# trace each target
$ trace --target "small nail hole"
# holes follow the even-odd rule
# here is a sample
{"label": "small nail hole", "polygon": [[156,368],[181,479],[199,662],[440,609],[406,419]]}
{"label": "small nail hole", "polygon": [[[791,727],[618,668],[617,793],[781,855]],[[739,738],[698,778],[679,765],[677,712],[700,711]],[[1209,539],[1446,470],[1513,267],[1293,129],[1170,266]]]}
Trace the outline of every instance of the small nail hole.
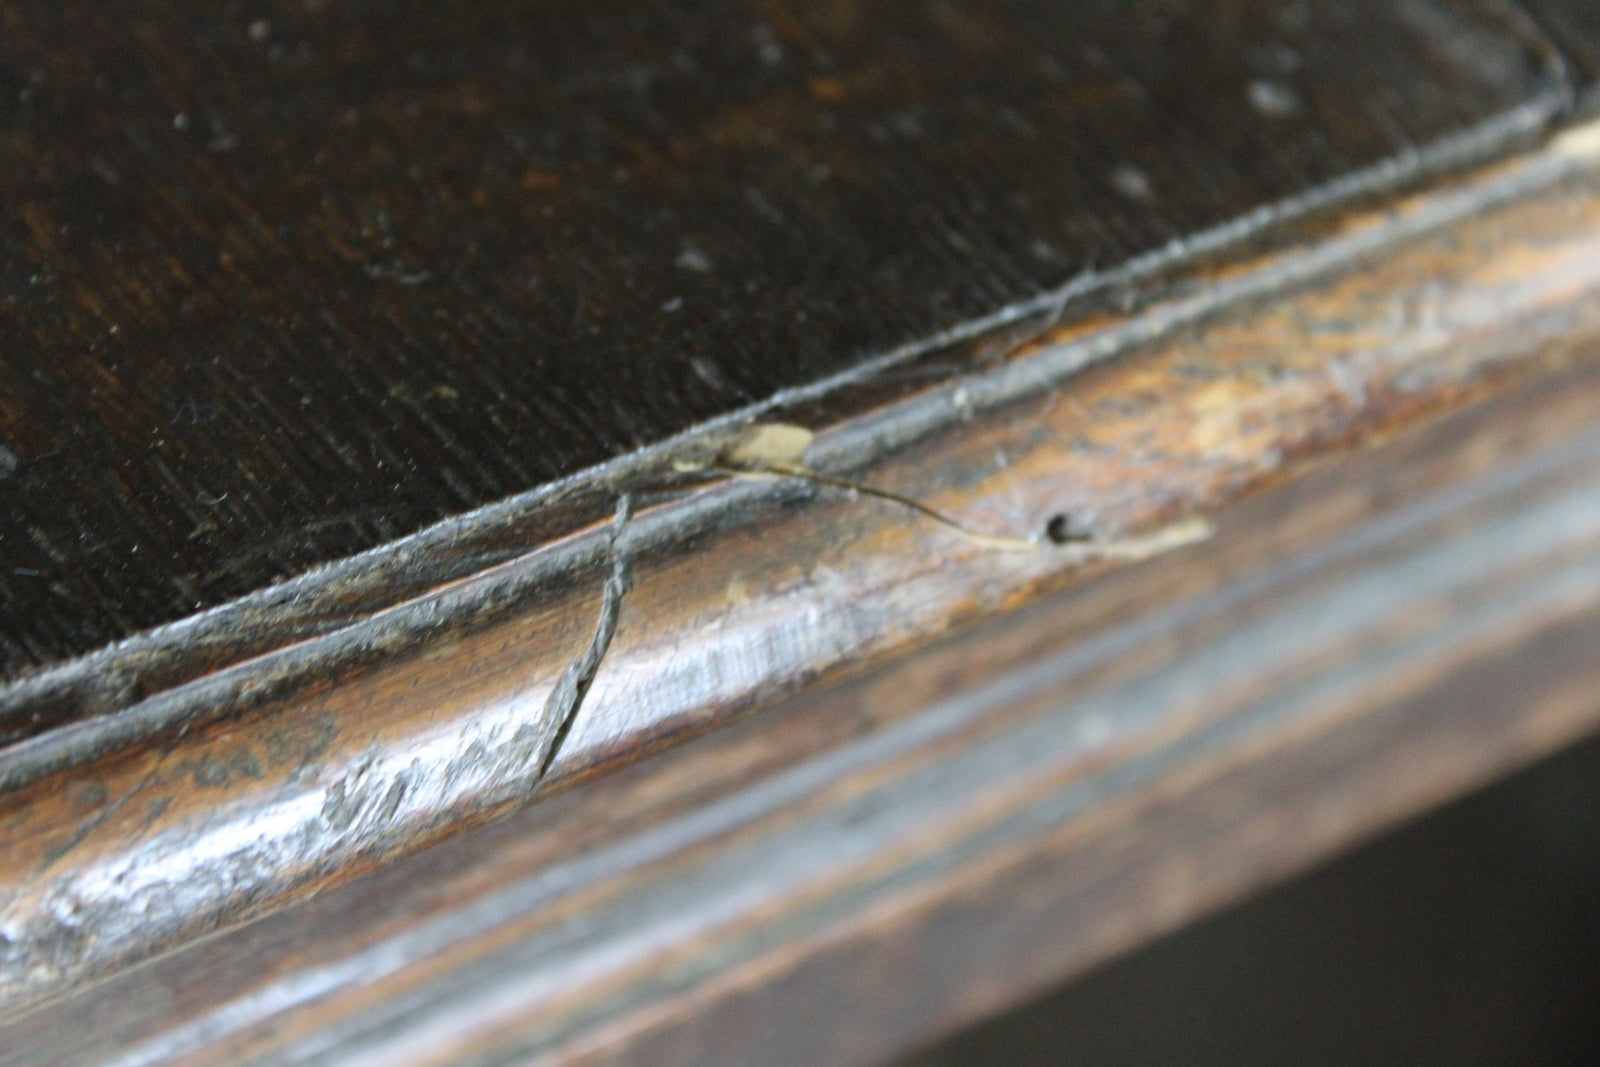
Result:
{"label": "small nail hole", "polygon": [[1048,540],[1053,543],[1059,545],[1088,541],[1090,537],[1089,533],[1076,531],[1072,526],[1070,519],[1067,514],[1057,514],[1048,521],[1045,532]]}

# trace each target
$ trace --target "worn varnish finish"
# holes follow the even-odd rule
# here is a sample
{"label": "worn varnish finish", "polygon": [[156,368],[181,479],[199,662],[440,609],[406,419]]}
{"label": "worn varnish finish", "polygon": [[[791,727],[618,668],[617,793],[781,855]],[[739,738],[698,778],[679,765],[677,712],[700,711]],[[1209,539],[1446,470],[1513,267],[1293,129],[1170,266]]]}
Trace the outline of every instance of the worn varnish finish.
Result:
{"label": "worn varnish finish", "polygon": [[376,0],[334,3],[0,3],[0,674],[12,680],[244,595],[251,603],[116,650],[9,698],[4,731],[124,706],[213,667],[360,619],[367,612],[497,562],[609,510],[608,502],[561,517],[540,495],[286,589],[272,583],[633,453],[691,427],[893,364],[1253,236],[1273,223],[1520,143],[1565,112],[1575,68],[1519,5],[1501,0],[1260,0],[986,4],[603,0],[579,5],[498,0],[397,9]]}
{"label": "worn varnish finish", "polygon": [[1571,364],[1368,452],[1345,457],[1220,513],[1212,540],[1096,579],[851,681],[774,708],[223,937],[205,941],[0,1029],[0,1063],[522,1063],[872,1063],[1030,992],[1600,726],[1600,343],[1591,337]]}
{"label": "worn varnish finish", "polygon": [[[69,730],[42,734],[0,759],[11,788],[0,800],[0,846],[8,860],[0,893],[0,995],[13,1011],[212,930],[272,910],[502,812],[530,796],[550,734],[548,691],[593,635],[608,544],[632,556],[634,577],[615,638],[554,772],[568,783],[783,694],[1100,569],[1101,548],[1079,544],[1005,553],[980,548],[903,510],[790,481],[715,484],[691,495],[647,501],[621,532],[602,526],[378,617],[365,635],[337,634],[286,652],[274,687],[271,663],[248,664],[207,681],[201,715],[88,755]],[[1600,331],[1600,210],[1592,131],[1580,130],[1542,152],[1344,223],[1309,242],[1179,287],[1130,317],[1074,326],[984,376],[926,391],[823,433],[808,459],[946,509],[975,528],[1040,538],[1055,517],[1126,557],[1177,548],[1200,531],[1189,519],[1326,456],[1590,354]],[[1321,504],[1353,521],[1373,505],[1359,491]],[[1119,360],[1059,385],[1072,369],[1120,353]],[[463,618],[464,604],[476,622],[441,633],[436,620]],[[927,436],[955,413],[959,430]],[[919,443],[885,455],[902,433]]]}

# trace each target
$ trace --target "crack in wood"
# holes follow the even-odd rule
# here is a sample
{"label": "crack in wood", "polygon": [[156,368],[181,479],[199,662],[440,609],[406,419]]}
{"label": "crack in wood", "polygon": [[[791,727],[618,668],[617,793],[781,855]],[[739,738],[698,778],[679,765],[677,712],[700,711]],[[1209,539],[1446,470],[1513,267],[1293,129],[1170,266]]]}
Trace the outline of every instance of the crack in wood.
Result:
{"label": "crack in wood", "polygon": [[562,749],[599,667],[615,635],[622,602],[632,585],[632,563],[630,554],[621,543],[621,538],[632,512],[632,494],[625,491],[619,495],[609,539],[611,571],[604,584],[599,615],[593,638],[586,648],[566,669],[547,699],[544,720],[557,723],[540,763],[534,785],[542,782]]}

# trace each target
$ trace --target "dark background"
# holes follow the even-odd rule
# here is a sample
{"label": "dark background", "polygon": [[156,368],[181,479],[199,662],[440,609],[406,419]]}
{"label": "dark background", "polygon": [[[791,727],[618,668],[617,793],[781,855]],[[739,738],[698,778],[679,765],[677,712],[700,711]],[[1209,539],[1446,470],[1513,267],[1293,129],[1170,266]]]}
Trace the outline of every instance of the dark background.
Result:
{"label": "dark background", "polygon": [[1600,1064],[1600,739],[1593,739],[1454,804],[1243,905],[1210,917],[907,1061],[902,1067],[1020,1064],[1122,1065]]}

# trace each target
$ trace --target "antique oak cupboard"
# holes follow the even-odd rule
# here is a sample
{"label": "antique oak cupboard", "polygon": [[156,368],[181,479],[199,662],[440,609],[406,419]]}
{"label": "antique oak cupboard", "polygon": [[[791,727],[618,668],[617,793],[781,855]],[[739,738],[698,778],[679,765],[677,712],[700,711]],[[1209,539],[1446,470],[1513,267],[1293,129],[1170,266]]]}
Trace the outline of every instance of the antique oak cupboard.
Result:
{"label": "antique oak cupboard", "polygon": [[360,0],[0,1],[0,1064],[876,1063],[894,1059],[1588,736],[1600,725],[1600,7],[1585,0],[858,0],[446,0],[428,5]]}

